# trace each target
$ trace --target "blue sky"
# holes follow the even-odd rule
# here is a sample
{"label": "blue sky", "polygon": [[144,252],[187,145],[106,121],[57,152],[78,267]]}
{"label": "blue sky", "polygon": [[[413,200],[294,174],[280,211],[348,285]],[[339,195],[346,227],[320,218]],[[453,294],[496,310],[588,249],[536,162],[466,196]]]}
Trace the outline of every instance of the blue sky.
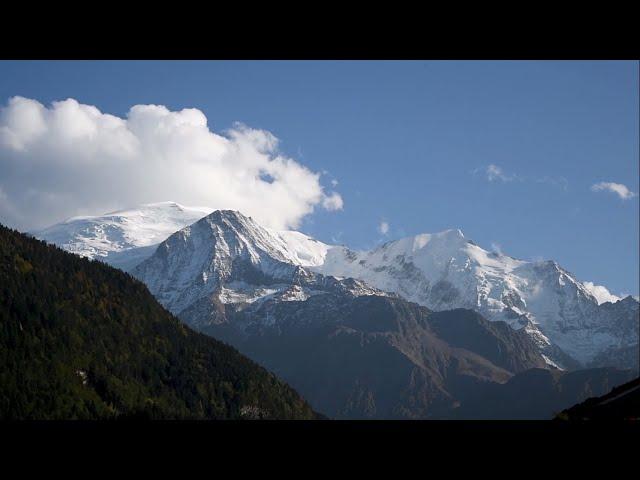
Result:
{"label": "blue sky", "polygon": [[[304,218],[300,229],[324,241],[344,243],[355,248],[369,248],[384,241],[418,233],[458,228],[482,247],[495,248],[516,257],[554,259],[581,279],[606,286],[614,293],[638,294],[639,196],[624,199],[609,190],[592,191],[591,186],[600,182],[618,182],[637,194],[638,186],[638,62],[256,62],[0,62],[0,104],[17,94],[47,104],[70,97],[122,118],[134,104],[161,104],[173,111],[192,106],[205,113],[210,128],[220,133],[237,122],[272,132],[280,141],[279,150],[315,172],[327,171],[320,179],[327,190],[333,190],[332,179],[345,204],[341,211],[319,209]],[[383,220],[389,224],[385,235],[378,230]]]}

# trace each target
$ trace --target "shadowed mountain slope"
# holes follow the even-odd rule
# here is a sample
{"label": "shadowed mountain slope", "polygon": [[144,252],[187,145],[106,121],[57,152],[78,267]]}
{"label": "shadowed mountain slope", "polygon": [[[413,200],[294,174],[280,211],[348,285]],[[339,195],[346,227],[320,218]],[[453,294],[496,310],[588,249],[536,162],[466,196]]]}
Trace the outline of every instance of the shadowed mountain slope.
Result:
{"label": "shadowed mountain slope", "polygon": [[614,387],[630,380],[635,376],[633,371],[606,367],[566,372],[555,370],[533,369],[516,375],[505,384],[488,384],[469,393],[456,414],[457,419],[501,419],[548,420],[567,407],[591,397],[602,395]]}
{"label": "shadowed mountain slope", "polygon": [[579,404],[565,410],[558,415],[558,419],[573,420],[619,420],[640,421],[640,377],[615,388],[605,395],[598,397],[590,398]]}

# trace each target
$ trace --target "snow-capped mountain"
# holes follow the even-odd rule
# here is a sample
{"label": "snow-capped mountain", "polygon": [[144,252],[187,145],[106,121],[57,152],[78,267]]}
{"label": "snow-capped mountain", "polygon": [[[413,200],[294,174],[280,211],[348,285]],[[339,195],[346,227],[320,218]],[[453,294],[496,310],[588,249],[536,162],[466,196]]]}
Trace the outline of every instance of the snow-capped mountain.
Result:
{"label": "snow-capped mountain", "polygon": [[186,207],[174,202],[162,202],[142,205],[136,208],[118,211],[99,216],[88,216],[74,217],[63,222],[33,233],[38,238],[55,244],[68,251],[85,257],[101,260],[123,270],[129,270],[153,253],[159,243],[175,232],[212,212],[212,209],[204,207]]}
{"label": "snow-capped mountain", "polygon": [[210,210],[190,208],[167,202],[102,216],[77,218],[42,231],[36,235],[70,251],[102,260],[132,272],[144,281],[163,304],[175,313],[190,311],[191,319],[206,322],[211,302],[247,304],[274,297],[303,300],[319,291],[312,285],[331,276],[360,280],[347,288],[371,294],[379,291],[390,292],[437,311],[458,308],[474,309],[490,320],[503,320],[516,329],[524,329],[537,343],[550,362],[568,368],[587,365],[619,364],[637,368],[638,322],[639,302],[630,296],[621,301],[604,288],[581,282],[553,261],[529,262],[485,250],[466,238],[459,229],[433,234],[423,234],[391,242],[371,251],[355,251],[345,247],[325,244],[299,232],[270,230],[237,212],[219,210],[200,220]]}
{"label": "snow-capped mountain", "polygon": [[[471,310],[444,311],[442,316],[396,295],[387,294],[353,278],[340,279],[314,272],[306,264],[321,261],[327,247],[299,234],[273,232],[238,212],[224,210],[215,212],[170,236],[158,246],[155,252],[132,271],[161,303],[192,327],[229,343],[291,383],[319,410],[332,416],[347,418],[426,418],[450,415],[458,400],[460,382],[470,386],[485,382],[505,382],[520,370],[545,367],[545,360],[529,336],[502,323],[489,322]],[[287,243],[292,237],[296,243],[294,248]]]}
{"label": "snow-capped mountain", "polygon": [[[191,324],[197,326],[217,321],[218,306],[226,304],[251,304],[274,298],[284,301],[303,301],[312,296],[332,291],[341,291],[354,296],[387,294],[353,279],[339,280],[309,271],[304,265],[320,258],[324,245],[296,232],[279,233],[263,227],[250,218],[231,210],[218,210],[175,233],[160,244],[153,255],[132,270],[132,274],[142,280],[165,307]],[[293,243],[293,247],[288,246],[287,239]]]}
{"label": "snow-capped mountain", "polygon": [[553,261],[529,262],[487,251],[465,238],[461,230],[449,230],[435,234],[423,234],[388,243],[372,251],[356,252],[344,247],[329,248],[323,261],[314,266],[315,270],[326,275],[347,276],[357,278],[381,290],[392,292],[434,310],[445,310],[455,308],[469,308],[480,312],[488,319],[505,321],[515,328],[523,328],[532,335],[545,352],[566,365],[570,360],[558,355],[556,346],[583,365],[589,364],[600,352],[627,348],[638,344],[638,302],[629,297],[624,301],[601,303],[590,289]]}

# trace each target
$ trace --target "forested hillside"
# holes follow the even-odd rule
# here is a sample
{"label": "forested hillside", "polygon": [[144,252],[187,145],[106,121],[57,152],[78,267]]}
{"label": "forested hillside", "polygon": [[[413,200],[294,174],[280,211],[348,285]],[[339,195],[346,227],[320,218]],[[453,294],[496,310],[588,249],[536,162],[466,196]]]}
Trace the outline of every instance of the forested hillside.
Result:
{"label": "forested hillside", "polygon": [[73,255],[0,225],[0,419],[111,419],[134,418],[175,419],[229,419],[252,418],[309,419],[318,417],[293,389],[231,347],[212,338],[192,331],[160,306],[144,285],[127,274],[101,263]]}

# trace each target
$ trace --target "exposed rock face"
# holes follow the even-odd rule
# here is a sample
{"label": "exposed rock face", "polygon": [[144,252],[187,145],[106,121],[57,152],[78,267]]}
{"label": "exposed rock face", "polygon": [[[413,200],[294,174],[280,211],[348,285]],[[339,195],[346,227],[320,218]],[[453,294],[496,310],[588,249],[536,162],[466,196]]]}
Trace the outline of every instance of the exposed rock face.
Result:
{"label": "exposed rock face", "polygon": [[274,296],[291,300],[306,299],[327,290],[343,291],[351,295],[387,295],[354,279],[341,280],[315,273],[301,265],[298,256],[287,248],[287,244],[275,233],[262,227],[250,218],[233,211],[217,211],[172,235],[159,245],[155,253],[135,268],[132,273],[146,283],[156,298],[173,313],[181,315],[190,324],[199,325],[213,321],[214,305],[259,303]]}

